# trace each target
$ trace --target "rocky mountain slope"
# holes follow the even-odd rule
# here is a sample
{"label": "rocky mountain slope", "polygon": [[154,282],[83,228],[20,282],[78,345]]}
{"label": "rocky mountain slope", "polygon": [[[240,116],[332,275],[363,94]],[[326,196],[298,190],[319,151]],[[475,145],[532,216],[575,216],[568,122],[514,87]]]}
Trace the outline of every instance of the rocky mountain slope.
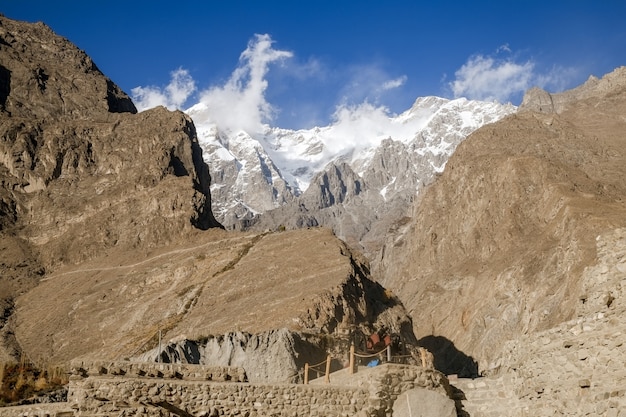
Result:
{"label": "rocky mountain slope", "polygon": [[[411,322],[403,307],[379,285],[368,278],[366,267],[326,229],[314,229],[263,235],[231,233],[221,231],[195,232],[187,242],[151,250],[117,251],[78,266],[67,266],[46,276],[38,286],[17,299],[14,330],[21,347],[33,359],[45,358],[54,363],[65,363],[73,359],[121,360],[128,358],[157,360],[158,330],[162,331],[163,347],[169,346],[165,359],[193,363],[245,366],[252,380],[284,380],[295,375],[307,360],[313,364],[325,358],[326,352],[320,346],[328,345],[332,335],[345,338],[343,353],[347,353],[350,335],[366,336],[385,327],[415,346]],[[219,346],[204,348],[209,340],[225,340],[230,347],[227,353],[219,352]],[[242,348],[250,337],[257,341],[254,347]],[[46,303],[50,294],[57,294],[55,304]],[[194,345],[196,354],[185,354]],[[178,357],[173,353],[181,346]],[[269,360],[275,365],[265,366]]]}
{"label": "rocky mountain slope", "polygon": [[[482,371],[495,366],[505,340],[551,328],[582,313],[581,306],[589,296],[583,279],[584,271],[598,263],[596,238],[626,225],[626,75],[626,68],[622,67],[599,80],[593,79],[573,91],[553,95],[536,90],[530,91],[518,113],[477,131],[458,147],[440,178],[418,199],[411,221],[398,226],[399,235],[390,236],[380,256],[377,271],[383,283],[397,293],[417,322],[416,333],[423,341],[435,335],[440,338],[439,347],[457,349],[477,360]],[[605,307],[609,300],[622,294],[607,287],[604,291]]]}
{"label": "rocky mountain slope", "polygon": [[[93,256],[96,251],[89,246],[94,243],[100,248],[116,245],[141,246],[143,241],[150,240],[149,244],[168,240],[165,232],[193,226],[204,228],[218,225],[210,211],[209,176],[198,145],[193,124],[187,116],[158,109],[138,115],[130,99],[99,71],[87,55],[40,23],[28,25],[1,18],[0,59],[3,75],[0,157],[3,172],[2,203],[3,229],[39,248],[46,268],[63,261],[76,261]],[[158,234],[160,230],[164,232],[160,238],[146,239],[147,234]]]}

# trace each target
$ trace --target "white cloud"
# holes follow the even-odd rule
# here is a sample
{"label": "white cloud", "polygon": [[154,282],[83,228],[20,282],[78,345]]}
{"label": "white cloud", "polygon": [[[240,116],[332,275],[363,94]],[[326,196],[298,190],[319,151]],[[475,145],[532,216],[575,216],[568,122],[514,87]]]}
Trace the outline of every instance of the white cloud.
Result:
{"label": "white cloud", "polygon": [[292,57],[292,52],[277,50],[272,48],[273,41],[269,35],[257,35],[249,43],[245,51],[241,54],[238,67],[234,71],[225,85],[213,87],[200,93],[200,102],[204,107],[203,113],[207,120],[216,124],[222,129],[233,130],[244,130],[250,133],[256,133],[262,131],[264,123],[271,121],[275,113],[275,109],[265,100],[265,92],[268,86],[266,78],[270,63]]}
{"label": "white cloud", "polygon": [[[449,83],[448,86],[455,98],[462,97],[487,101],[496,100],[503,103],[512,101],[516,98],[520,98],[525,91],[534,86],[553,91],[560,91],[568,86],[577,73],[575,69],[555,66],[551,69],[544,71],[538,70],[538,64],[532,60],[517,63],[513,57],[503,59],[492,56],[476,55],[469,58],[467,62],[455,72],[455,80]],[[511,51],[508,45],[501,45],[495,53],[510,53]]]}
{"label": "white cloud", "polygon": [[186,69],[180,68],[170,73],[170,83],[163,89],[155,86],[141,87],[136,87],[131,90],[131,95],[138,110],[141,111],[161,105],[166,107],[171,110],[180,109],[191,95],[196,89],[194,81]]}
{"label": "white cloud", "polygon": [[[225,83],[212,86],[195,94],[197,86],[187,70],[181,68],[171,73],[170,83],[164,87],[149,86],[132,88],[131,94],[139,111],[161,105],[171,109],[183,109],[192,116],[196,124],[213,124],[224,130],[234,131],[243,130],[252,135],[263,132],[265,125],[273,122],[279,110],[267,101],[268,79],[277,84],[272,90],[274,97],[289,96],[289,104],[280,110],[299,125],[291,128],[309,127],[327,123],[328,111],[332,111],[322,90],[328,90],[330,86],[334,87],[331,94],[336,94],[335,99],[340,104],[335,107],[334,121],[346,127],[348,114],[363,114],[365,125],[374,120],[383,123],[389,116],[389,109],[381,104],[396,100],[407,80],[407,75],[390,75],[378,62],[350,67],[331,67],[323,61],[313,57],[303,60],[293,59],[293,52],[273,48],[274,43],[270,36],[257,34],[249,42],[246,48],[240,55],[238,64]],[[191,108],[187,103],[192,95],[197,99]],[[273,68],[270,76],[270,64],[281,63],[280,68]]]}
{"label": "white cloud", "polygon": [[406,141],[413,138],[416,131],[422,128],[431,114],[425,114],[421,117],[416,117],[409,119],[396,118],[386,107],[374,105],[368,102],[364,102],[357,105],[339,105],[333,115],[333,119],[328,129],[321,133],[325,148],[332,155],[344,155],[348,156],[361,150],[376,146],[383,140],[390,137],[395,140]]}
{"label": "white cloud", "polygon": [[535,85],[553,92],[559,92],[571,87],[572,81],[580,77],[580,70],[575,68],[570,67],[554,66],[547,72],[540,74],[536,74],[535,79]]}
{"label": "white cloud", "polygon": [[502,52],[506,52],[510,53],[512,52],[508,44],[503,44],[497,48],[496,53]]}
{"label": "white cloud", "polygon": [[393,78],[378,64],[363,65],[355,66],[349,69],[348,81],[340,91],[340,102],[349,105],[368,102],[378,103],[382,100],[384,95],[395,89],[404,85],[407,79],[406,75]]}
{"label": "white cloud", "polygon": [[401,87],[402,86],[406,83],[407,78],[406,74],[402,76],[395,79],[389,80],[383,83],[381,87],[381,90],[385,91]]}
{"label": "white cloud", "polygon": [[492,57],[478,55],[472,57],[459,69],[455,73],[456,79],[449,85],[455,97],[466,97],[479,100],[496,100],[500,102],[507,102],[514,95],[529,88],[534,77],[533,72],[535,65],[530,61],[519,64],[510,60],[499,60]]}

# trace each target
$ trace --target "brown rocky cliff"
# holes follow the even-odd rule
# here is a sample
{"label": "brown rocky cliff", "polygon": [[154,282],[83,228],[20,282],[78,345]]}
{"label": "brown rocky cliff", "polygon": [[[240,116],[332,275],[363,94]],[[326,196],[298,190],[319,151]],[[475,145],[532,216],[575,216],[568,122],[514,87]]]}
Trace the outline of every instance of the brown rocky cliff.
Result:
{"label": "brown rocky cliff", "polygon": [[0,346],[9,346],[6,350],[0,349],[0,359],[13,355],[18,347],[9,328],[16,296],[34,287],[45,274],[64,265],[78,263],[96,257],[113,248],[127,250],[152,247],[177,241],[194,230],[219,226],[211,213],[210,179],[191,119],[182,113],[159,108],[138,114],[129,97],[100,72],[88,56],[65,39],[55,35],[45,24],[18,22],[0,16],[0,307],[3,311],[0,321]]}
{"label": "brown rocky cliff", "polygon": [[193,226],[203,229],[218,225],[211,214],[208,169],[203,161],[192,120],[180,112],[169,112],[162,108],[138,114],[129,97],[103,75],[87,55],[40,23],[29,24],[0,17],[0,162],[3,186],[0,191],[3,229],[32,245],[45,267],[88,259],[107,247],[154,245],[170,241]]}
{"label": "brown rocky cliff", "polygon": [[130,98],[99,70],[90,57],[66,39],[57,35],[43,23],[30,24],[9,19],[0,15],[0,109],[15,117],[64,120],[89,119],[111,112],[124,112],[137,113],[136,109]]}
{"label": "brown rocky cliff", "polygon": [[483,370],[498,356],[502,343],[516,335],[551,327],[574,316],[583,293],[581,276],[585,268],[596,263],[596,236],[626,225],[626,121],[626,78],[621,68],[608,76],[612,87],[569,101],[559,114],[543,114],[532,111],[521,112],[477,131],[460,146],[448,163],[442,176],[420,197],[411,224],[404,225],[405,235],[388,241],[378,269],[385,278],[382,283],[396,292],[413,317],[418,337],[437,336],[452,342],[457,349],[477,359]]}

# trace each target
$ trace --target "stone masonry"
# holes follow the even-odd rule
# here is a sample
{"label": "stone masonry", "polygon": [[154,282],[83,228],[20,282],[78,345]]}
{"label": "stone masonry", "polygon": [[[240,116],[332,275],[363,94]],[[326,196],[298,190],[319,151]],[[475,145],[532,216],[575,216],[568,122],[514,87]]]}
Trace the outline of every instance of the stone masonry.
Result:
{"label": "stone masonry", "polygon": [[70,417],[125,416],[142,417],[163,416],[202,417],[225,416],[349,416],[376,417],[391,416],[394,401],[401,394],[409,389],[422,388],[446,394],[448,390],[447,379],[439,372],[414,366],[390,364],[382,365],[373,371],[368,383],[357,386],[352,385],[314,384],[253,384],[245,382],[245,373],[242,368],[211,367],[192,365],[117,362],[113,363],[82,363],[74,364],[70,382],[67,403],[3,408],[0,413],[4,417]]}

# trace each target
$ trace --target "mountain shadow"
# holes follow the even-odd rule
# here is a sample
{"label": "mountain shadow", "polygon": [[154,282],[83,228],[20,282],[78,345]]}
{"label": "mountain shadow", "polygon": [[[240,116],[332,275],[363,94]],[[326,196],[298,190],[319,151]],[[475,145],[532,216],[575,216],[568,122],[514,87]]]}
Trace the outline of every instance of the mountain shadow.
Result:
{"label": "mountain shadow", "polygon": [[417,345],[427,349],[434,355],[434,365],[437,370],[447,375],[455,374],[464,378],[475,378],[479,376],[478,369],[478,365],[474,358],[457,349],[452,341],[442,336],[429,335],[422,338],[417,341]]}

